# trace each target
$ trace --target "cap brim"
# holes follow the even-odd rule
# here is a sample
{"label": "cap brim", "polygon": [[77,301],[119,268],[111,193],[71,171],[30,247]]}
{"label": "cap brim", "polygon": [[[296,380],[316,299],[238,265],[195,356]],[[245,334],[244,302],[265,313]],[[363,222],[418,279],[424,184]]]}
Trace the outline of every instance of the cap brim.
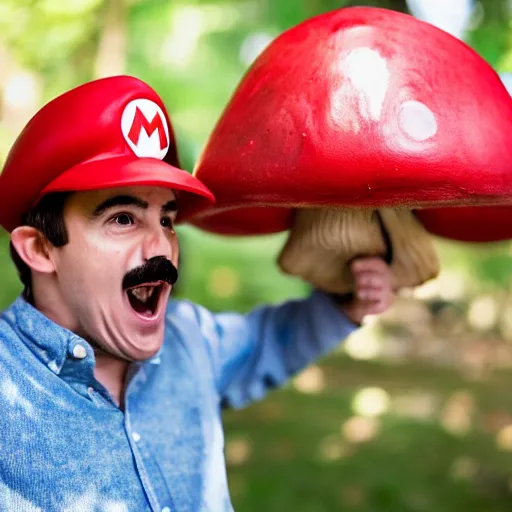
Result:
{"label": "cap brim", "polygon": [[132,186],[153,186],[167,188],[185,193],[184,196],[195,196],[190,198],[194,203],[195,210],[210,206],[216,201],[212,193],[201,181],[189,173],[155,158],[139,158],[132,156],[120,156],[91,161],[76,166],[64,172],[44,188],[39,197],[54,192],[77,191],[85,191]]}

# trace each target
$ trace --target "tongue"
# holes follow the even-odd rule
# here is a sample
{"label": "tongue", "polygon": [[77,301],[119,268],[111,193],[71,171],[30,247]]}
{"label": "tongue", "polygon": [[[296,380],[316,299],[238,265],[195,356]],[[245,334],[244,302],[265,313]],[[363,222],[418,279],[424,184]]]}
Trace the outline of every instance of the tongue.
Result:
{"label": "tongue", "polygon": [[152,310],[150,306],[150,304],[151,300],[146,303],[144,303],[138,299],[131,293],[129,291],[128,296],[129,300],[132,307],[137,313],[142,314],[145,316],[151,316],[152,314]]}

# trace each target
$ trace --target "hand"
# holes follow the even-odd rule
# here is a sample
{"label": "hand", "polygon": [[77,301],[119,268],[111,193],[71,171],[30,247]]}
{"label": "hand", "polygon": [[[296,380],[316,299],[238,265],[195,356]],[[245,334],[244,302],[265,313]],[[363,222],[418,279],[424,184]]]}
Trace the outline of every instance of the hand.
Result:
{"label": "hand", "polygon": [[390,307],[394,301],[395,295],[392,284],[392,275],[389,267],[381,258],[375,257],[368,257],[354,260],[350,267],[354,277],[355,283],[354,298],[349,302],[341,306],[344,313],[356,324],[360,324],[366,315],[373,315],[382,313]]}

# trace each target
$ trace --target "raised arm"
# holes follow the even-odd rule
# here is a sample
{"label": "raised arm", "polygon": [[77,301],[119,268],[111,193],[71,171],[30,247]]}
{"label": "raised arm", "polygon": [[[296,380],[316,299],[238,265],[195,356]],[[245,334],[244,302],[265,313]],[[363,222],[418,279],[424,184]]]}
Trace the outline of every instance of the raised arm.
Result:
{"label": "raised arm", "polygon": [[389,270],[385,264],[376,258],[367,258],[354,262],[353,269],[356,285],[356,291],[353,301],[339,305],[329,295],[316,291],[307,299],[291,301],[278,306],[266,306],[258,308],[247,315],[232,313],[213,314],[197,306],[195,312],[204,337],[207,341],[216,377],[219,395],[225,405],[238,408],[263,397],[268,390],[284,384],[290,377],[330,351],[358,327],[359,323],[366,314],[375,314],[384,311],[393,300]]}

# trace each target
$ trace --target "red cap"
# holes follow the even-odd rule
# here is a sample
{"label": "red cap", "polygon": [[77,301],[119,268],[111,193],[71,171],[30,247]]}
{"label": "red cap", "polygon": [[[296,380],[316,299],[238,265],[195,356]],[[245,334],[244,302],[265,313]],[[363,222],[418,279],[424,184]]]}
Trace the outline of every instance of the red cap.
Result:
{"label": "red cap", "polygon": [[[290,228],[293,222],[292,210],[297,208],[330,206],[427,208],[435,206],[511,204],[512,200],[512,99],[500,79],[488,63],[468,46],[445,32],[403,13],[373,7],[351,7],[337,10],[312,18],[286,31],[272,42],[256,60],[240,83],[207,142],[194,174],[210,188],[216,197],[216,205],[196,216],[183,212],[184,218],[208,231],[230,234],[258,234],[275,232]],[[485,232],[488,226],[482,221],[472,228]],[[439,220],[451,214],[446,210]]]}
{"label": "red cap", "polygon": [[159,186],[195,195],[200,201],[194,201],[195,209],[211,204],[214,200],[212,193],[197,179],[179,167],[173,130],[163,102],[154,90],[141,80],[128,76],[117,76],[92,81],[71,90],[56,98],[39,110],[22,131],[8,155],[0,180],[0,223],[8,232],[20,225],[22,217],[47,193],[63,191],[83,191],[117,187],[141,185]]}

